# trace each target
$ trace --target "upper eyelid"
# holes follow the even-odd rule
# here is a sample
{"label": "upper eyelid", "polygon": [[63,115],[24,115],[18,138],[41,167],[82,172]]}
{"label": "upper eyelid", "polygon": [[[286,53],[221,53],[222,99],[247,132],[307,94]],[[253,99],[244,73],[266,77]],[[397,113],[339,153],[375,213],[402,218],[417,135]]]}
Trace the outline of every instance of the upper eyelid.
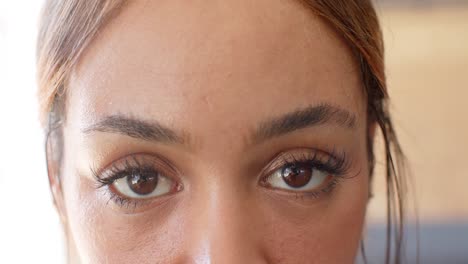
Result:
{"label": "upper eyelid", "polygon": [[[324,150],[312,148],[299,148],[282,151],[278,153],[270,159],[270,162],[261,170],[260,175],[262,178],[285,165],[289,163],[312,160],[321,161],[327,165],[332,160],[339,162],[346,163],[343,165],[347,170],[350,165],[350,163],[345,152],[338,152],[334,146],[331,152]],[[92,173],[98,181],[108,177],[103,176],[113,169],[115,170],[119,170],[116,163],[123,161],[128,161],[130,159],[136,160],[140,157],[147,158],[149,157],[152,161],[150,165],[146,160],[143,165],[155,167],[155,170],[164,176],[174,178],[175,175],[175,180],[180,182],[181,179],[179,178],[180,172],[172,162],[166,158],[158,154],[142,152],[140,153],[135,153],[129,154],[114,160],[99,169],[91,168]],[[157,164],[162,165],[164,166],[157,166]]]}
{"label": "upper eyelid", "polygon": [[[272,165],[274,164],[277,168],[283,166],[286,164],[291,163],[311,160],[320,161],[324,161],[322,157],[326,155],[325,159],[330,160],[330,159],[337,160],[346,159],[343,155],[337,158],[336,155],[330,154],[327,152],[321,150],[309,148],[305,148],[300,151],[299,150],[283,151],[277,154],[272,158],[267,167],[276,167]],[[299,153],[293,153],[297,151]],[[281,165],[275,165],[279,163]]]}
{"label": "upper eyelid", "polygon": [[[170,161],[163,157],[159,155],[146,153],[133,153],[113,160],[113,161],[103,166],[98,169],[92,167],[91,170],[92,173],[98,181],[104,180],[110,177],[102,176],[108,174],[113,174],[111,170],[118,171],[123,171],[121,168],[117,167],[119,162],[128,162],[129,159],[133,159],[134,161],[139,158],[141,159],[145,158],[153,160],[151,162],[145,161],[141,162],[142,166],[152,167],[163,176],[175,178],[179,173],[175,166],[172,165]],[[133,165],[127,165],[127,167],[140,168],[140,167]],[[140,163],[139,161],[134,163]],[[178,178],[174,180],[179,180]]]}
{"label": "upper eyelid", "polygon": [[[324,168],[316,168],[327,172],[333,174],[334,177],[339,178],[347,178],[346,174],[348,174],[351,168],[353,163],[348,156],[344,151],[339,154],[330,154],[327,152],[317,149],[303,149],[310,151],[309,156],[311,152],[316,152],[311,156],[307,158],[303,152],[302,154],[303,161],[313,160],[317,162],[322,158],[317,158],[320,154],[327,155],[330,159],[327,161],[321,161]],[[301,159],[296,159],[292,153],[288,153],[283,151],[278,154],[274,156],[273,160],[260,172],[259,178],[259,182],[265,182],[276,171],[289,164],[296,162],[301,162]],[[335,159],[336,163],[335,166],[337,170],[335,171],[327,170],[326,166],[327,167],[332,167],[333,165],[328,163],[331,159]],[[295,158],[295,161],[285,161],[281,155],[287,155]]]}

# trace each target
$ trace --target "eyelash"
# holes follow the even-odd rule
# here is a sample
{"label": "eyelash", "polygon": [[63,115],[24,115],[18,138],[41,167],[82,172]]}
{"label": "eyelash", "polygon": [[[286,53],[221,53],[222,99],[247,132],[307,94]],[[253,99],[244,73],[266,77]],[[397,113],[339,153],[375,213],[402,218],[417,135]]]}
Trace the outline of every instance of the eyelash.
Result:
{"label": "eyelash", "polygon": [[[313,168],[327,173],[333,176],[332,180],[324,187],[318,190],[310,192],[292,192],[296,198],[305,198],[303,197],[317,198],[322,194],[330,194],[340,182],[345,179],[348,179],[347,175],[351,166],[350,160],[345,152],[339,152],[335,149],[329,154],[319,150],[313,149],[306,149],[308,150],[300,154],[288,154],[281,157],[280,165],[273,165],[273,168],[269,170],[261,179],[261,181],[264,185],[268,185],[266,182],[273,172],[288,166],[307,165]],[[318,158],[319,155],[326,156],[326,161]],[[291,191],[282,191],[286,193]]]}
{"label": "eyelash", "polygon": [[[349,160],[345,152],[338,152],[334,150],[329,154],[322,151],[310,149],[300,154],[286,154],[273,162],[279,165],[273,165],[264,176],[261,177],[260,181],[264,186],[267,179],[271,176],[273,172],[288,166],[297,165],[306,165],[310,166],[314,169],[326,172],[333,176],[333,179],[322,189],[310,192],[290,192],[295,194],[296,198],[301,198],[306,197],[317,198],[322,194],[326,194],[331,193],[342,180],[349,177],[344,176],[348,173],[350,166]],[[134,208],[148,202],[143,199],[139,200],[124,197],[111,190],[110,187],[116,180],[126,177],[133,172],[137,171],[142,172],[148,172],[161,175],[161,171],[156,169],[156,162],[150,162],[146,160],[140,160],[135,156],[125,159],[124,163],[116,162],[102,172],[98,172],[96,169],[91,169],[93,175],[97,183],[97,189],[105,189],[106,194],[109,198],[107,203],[112,202],[122,207],[130,208]],[[318,155],[326,156],[326,160],[319,158]]]}
{"label": "eyelash", "polygon": [[98,184],[96,188],[99,189],[105,188],[106,195],[109,197],[107,204],[112,201],[113,202],[121,207],[131,208],[130,207],[135,208],[140,205],[148,201],[128,198],[120,195],[110,190],[110,186],[117,180],[126,177],[132,173],[136,171],[148,173],[161,174],[161,171],[155,169],[155,162],[150,162],[146,160],[140,161],[135,155],[123,162],[122,166],[120,166],[119,162],[114,163],[108,168],[103,171],[105,172],[99,173],[96,169],[91,169],[92,173]]}

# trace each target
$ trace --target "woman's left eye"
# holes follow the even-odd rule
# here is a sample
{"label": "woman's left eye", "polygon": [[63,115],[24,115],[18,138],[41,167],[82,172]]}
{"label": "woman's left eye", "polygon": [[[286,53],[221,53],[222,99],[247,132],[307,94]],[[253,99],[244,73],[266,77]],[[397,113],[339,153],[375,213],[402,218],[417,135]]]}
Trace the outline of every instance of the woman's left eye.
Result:
{"label": "woman's left eye", "polygon": [[122,196],[128,198],[139,199],[143,199],[160,196],[170,193],[173,189],[175,184],[174,180],[159,173],[153,170],[152,171],[132,170],[127,176],[120,178],[116,180],[111,184],[111,188],[115,188],[116,191]]}
{"label": "woman's left eye", "polygon": [[279,169],[275,171],[264,180],[264,184],[265,184],[269,187],[291,191],[309,191],[307,192],[318,190],[326,184],[329,183],[333,176],[326,172],[315,168],[315,167],[310,164],[306,163],[291,163],[293,164],[288,164]]}

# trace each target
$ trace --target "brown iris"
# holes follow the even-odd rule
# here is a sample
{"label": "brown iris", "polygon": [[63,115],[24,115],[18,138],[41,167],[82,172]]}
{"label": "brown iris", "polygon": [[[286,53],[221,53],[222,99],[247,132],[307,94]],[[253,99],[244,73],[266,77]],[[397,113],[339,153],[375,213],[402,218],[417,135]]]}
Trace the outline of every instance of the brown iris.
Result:
{"label": "brown iris", "polygon": [[126,178],[129,186],[132,191],[139,195],[145,195],[149,194],[154,191],[157,186],[158,182],[158,175],[153,172],[154,173],[148,172],[136,172]]}
{"label": "brown iris", "polygon": [[313,170],[311,166],[306,164],[293,164],[295,165],[290,165],[285,167],[282,171],[282,177],[286,184],[294,188],[300,188],[304,186],[309,182],[312,177],[312,174]]}

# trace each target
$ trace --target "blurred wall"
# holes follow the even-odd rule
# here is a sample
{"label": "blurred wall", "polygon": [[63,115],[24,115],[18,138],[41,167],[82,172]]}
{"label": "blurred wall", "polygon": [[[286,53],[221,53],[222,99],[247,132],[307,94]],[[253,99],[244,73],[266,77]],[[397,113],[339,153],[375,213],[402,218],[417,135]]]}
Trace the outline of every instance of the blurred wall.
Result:
{"label": "blurred wall", "polygon": [[[436,4],[427,5],[423,4],[409,6],[409,0],[404,7],[378,8],[385,37],[388,87],[392,103],[391,107],[397,132],[409,162],[410,173],[409,177],[410,185],[408,191],[408,219],[405,230],[407,235],[406,254],[408,263],[420,263],[428,264],[445,263],[468,263],[468,91],[468,6],[443,5],[441,0]],[[385,253],[385,220],[386,214],[383,166],[382,156],[378,157],[374,186],[374,197],[370,203],[369,212],[369,223],[366,240],[366,247],[370,263],[381,263]]]}
{"label": "blurred wall", "polygon": [[[409,190],[415,197],[421,221],[448,221],[455,220],[468,221],[468,57],[468,5],[467,7],[400,9],[380,9],[381,20],[385,38],[387,67],[388,87],[392,102],[391,106],[397,131],[409,161],[414,190]],[[378,195],[372,205],[372,218],[381,219],[384,215],[382,181],[377,181],[375,193]],[[383,180],[382,175],[378,175],[377,180]]]}
{"label": "blurred wall", "polygon": [[49,191],[43,152],[43,139],[37,118],[37,111],[35,79],[35,41],[38,12],[43,0],[28,0],[22,1],[0,0],[0,263],[61,263],[64,255],[58,218],[53,206]]}

